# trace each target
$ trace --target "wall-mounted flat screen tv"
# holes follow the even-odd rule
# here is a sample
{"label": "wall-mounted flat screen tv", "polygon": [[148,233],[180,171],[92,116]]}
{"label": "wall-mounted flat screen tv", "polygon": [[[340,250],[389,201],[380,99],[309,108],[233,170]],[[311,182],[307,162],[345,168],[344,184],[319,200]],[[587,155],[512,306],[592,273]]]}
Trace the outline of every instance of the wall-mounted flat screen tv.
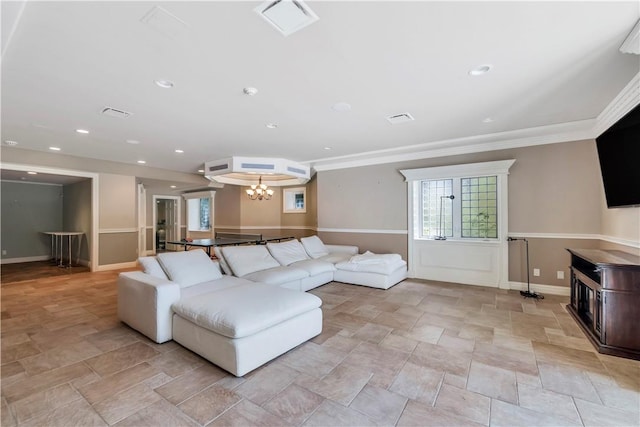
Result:
{"label": "wall-mounted flat screen tv", "polygon": [[607,204],[608,208],[640,206],[640,105],[638,105],[596,139],[597,149]]}

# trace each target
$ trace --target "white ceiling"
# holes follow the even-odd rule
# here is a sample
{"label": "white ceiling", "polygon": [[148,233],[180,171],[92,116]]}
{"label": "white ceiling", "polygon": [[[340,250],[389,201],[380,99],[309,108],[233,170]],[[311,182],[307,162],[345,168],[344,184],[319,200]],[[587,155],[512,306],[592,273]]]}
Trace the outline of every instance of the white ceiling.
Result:
{"label": "white ceiling", "polygon": [[[145,159],[147,166],[194,173],[207,161],[233,156],[282,157],[316,166],[354,159],[490,142],[502,135],[531,135],[531,128],[540,128],[538,133],[557,132],[559,123],[577,129],[589,126],[640,70],[640,56],[621,53],[617,50],[640,17],[638,1],[486,2],[311,1],[307,3],[321,19],[289,37],[282,36],[252,10],[261,2],[229,1],[201,2],[26,2],[21,14],[3,3],[2,109],[2,141],[17,140],[18,148],[47,151],[57,145],[64,154],[130,163]],[[140,21],[157,5],[187,24],[158,27]],[[112,118],[99,114],[105,105],[134,113],[128,119]],[[384,117],[408,111],[416,120],[392,126]],[[492,71],[478,78],[468,75],[470,68],[491,63]],[[157,79],[168,79],[176,83],[173,89],[161,89],[153,83]],[[351,111],[338,112],[330,108],[339,101],[351,104]],[[245,86],[257,87],[258,93],[251,97],[242,93]],[[13,17],[17,23],[10,39],[6,32]],[[78,128],[90,130],[88,136],[75,133]],[[266,123],[277,123],[277,129],[266,128]],[[139,140],[137,146],[124,141]]]}

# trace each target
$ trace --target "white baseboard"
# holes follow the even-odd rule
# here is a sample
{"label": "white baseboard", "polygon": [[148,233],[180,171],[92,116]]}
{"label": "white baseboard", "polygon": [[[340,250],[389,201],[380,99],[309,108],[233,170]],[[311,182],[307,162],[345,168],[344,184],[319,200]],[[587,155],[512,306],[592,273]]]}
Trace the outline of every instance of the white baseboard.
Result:
{"label": "white baseboard", "polygon": [[135,268],[137,265],[137,261],[132,261],[134,262],[129,262],[113,264],[104,265],[100,265],[94,270],[97,271],[105,271],[121,269],[130,268]]}
{"label": "white baseboard", "polygon": [[9,264],[29,262],[42,261],[46,261],[52,258],[48,255],[42,255],[40,256],[25,257],[13,258],[4,258],[0,259],[0,264]]}
{"label": "white baseboard", "polygon": [[[558,286],[542,284],[535,284],[531,283],[530,286],[531,291],[536,292],[542,294],[546,294],[564,296],[570,296],[570,287]],[[509,285],[511,290],[527,290],[527,283],[509,281]]]}

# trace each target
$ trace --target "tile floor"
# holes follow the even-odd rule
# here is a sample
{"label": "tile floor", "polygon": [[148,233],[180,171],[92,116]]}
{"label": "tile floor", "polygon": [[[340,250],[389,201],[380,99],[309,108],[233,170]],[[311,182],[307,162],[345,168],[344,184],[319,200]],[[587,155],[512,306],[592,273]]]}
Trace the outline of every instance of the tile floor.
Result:
{"label": "tile floor", "polygon": [[311,292],[322,298],[325,320],[322,334],[240,379],[232,376],[175,343],[156,344],[116,320],[116,272],[98,272],[2,284],[1,341],[2,426],[189,426],[258,425],[363,426],[368,425],[431,426],[640,426],[640,362],[597,354],[565,310],[566,298],[550,296],[541,301],[524,300],[519,293],[443,283],[408,280],[386,291],[332,282]]}

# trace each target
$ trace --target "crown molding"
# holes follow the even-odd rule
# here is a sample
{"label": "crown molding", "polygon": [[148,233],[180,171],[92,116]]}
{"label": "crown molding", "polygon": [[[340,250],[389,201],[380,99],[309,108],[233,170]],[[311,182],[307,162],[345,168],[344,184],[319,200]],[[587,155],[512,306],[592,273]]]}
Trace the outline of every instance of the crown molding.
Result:
{"label": "crown molding", "polygon": [[441,141],[393,149],[376,151],[315,161],[310,163],[316,171],[324,171],[413,160],[457,155],[549,144],[581,140],[594,138],[593,130],[595,123],[595,119],[571,122],[505,132],[472,136]]}
{"label": "crown molding", "polygon": [[317,172],[421,159],[433,158],[498,150],[592,139],[597,137],[633,108],[640,103],[640,71],[631,80],[611,102],[596,118],[584,120],[497,133],[487,134],[439,141],[398,148],[374,151],[352,155],[322,159],[306,162]]}

